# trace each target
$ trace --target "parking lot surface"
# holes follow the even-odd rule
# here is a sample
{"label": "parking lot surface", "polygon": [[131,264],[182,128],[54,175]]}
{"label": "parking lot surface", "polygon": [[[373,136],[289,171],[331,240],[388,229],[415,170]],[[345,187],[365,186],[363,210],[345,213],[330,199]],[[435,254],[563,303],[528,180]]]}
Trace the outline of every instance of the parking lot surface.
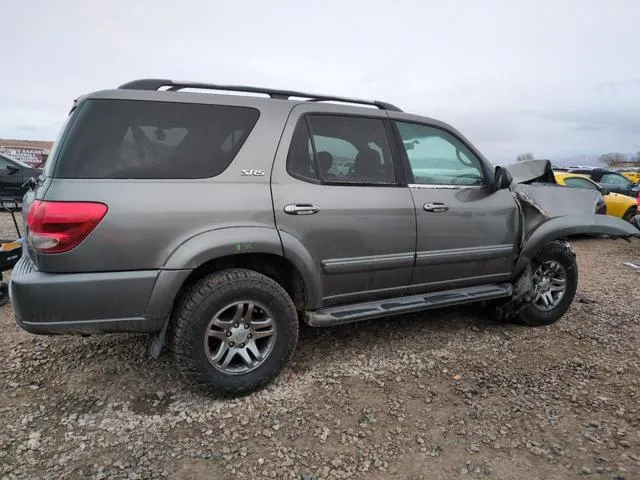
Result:
{"label": "parking lot surface", "polygon": [[10,304],[0,311],[0,478],[5,479],[144,479],[148,478],[211,479],[243,478],[308,479],[448,479],[452,478],[541,479],[593,478],[640,479],[640,274],[622,263],[640,258],[640,240],[581,239],[573,242],[580,270],[579,292],[568,314],[555,326],[536,328],[496,323],[473,307],[371,321],[323,330],[303,327],[295,356],[283,375],[265,390],[233,401],[211,398],[185,388],[174,372],[169,354],[154,362],[148,358],[145,335],[112,335],[85,337],[46,337],[29,335],[15,326]]}

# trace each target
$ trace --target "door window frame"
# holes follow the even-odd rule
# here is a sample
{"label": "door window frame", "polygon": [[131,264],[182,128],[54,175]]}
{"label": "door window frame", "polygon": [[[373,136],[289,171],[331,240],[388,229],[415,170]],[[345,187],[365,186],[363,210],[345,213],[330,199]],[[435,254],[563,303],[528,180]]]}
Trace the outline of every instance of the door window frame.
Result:
{"label": "door window frame", "polygon": [[[287,148],[286,165],[286,172],[290,176],[304,182],[318,185],[333,186],[362,187],[385,187],[389,188],[406,187],[408,186],[405,163],[402,158],[403,152],[398,146],[394,135],[392,122],[388,117],[384,117],[361,114],[324,111],[304,111],[294,122],[291,139]],[[352,117],[356,118],[376,120],[381,122],[385,130],[391,156],[391,164],[393,165],[395,177],[395,182],[384,183],[368,182],[328,181],[321,178],[318,167],[317,153],[310,122],[308,116]],[[293,138],[300,122],[305,122],[312,148],[314,165],[317,178],[309,178],[291,171],[290,167],[289,154]]]}
{"label": "door window frame", "polygon": [[[399,150],[405,172],[407,185],[411,188],[432,189],[453,189],[460,190],[469,189],[476,190],[489,189],[491,186],[491,167],[487,163],[477,152],[469,142],[464,140],[458,133],[441,125],[436,124],[425,121],[417,121],[413,119],[391,118],[390,125],[394,134],[396,147]],[[433,184],[425,184],[415,183],[415,180],[407,152],[400,132],[397,123],[409,123],[415,125],[440,131],[445,133],[451,136],[467,149],[472,156],[480,165],[480,169],[483,181],[482,185]]]}

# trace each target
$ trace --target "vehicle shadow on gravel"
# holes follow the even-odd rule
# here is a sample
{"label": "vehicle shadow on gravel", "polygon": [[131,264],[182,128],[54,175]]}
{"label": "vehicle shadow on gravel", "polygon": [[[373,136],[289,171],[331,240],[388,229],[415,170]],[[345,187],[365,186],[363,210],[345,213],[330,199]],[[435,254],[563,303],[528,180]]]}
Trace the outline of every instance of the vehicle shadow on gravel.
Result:
{"label": "vehicle shadow on gravel", "polygon": [[301,321],[298,348],[314,346],[334,348],[336,340],[347,347],[352,343],[359,343],[363,341],[384,344],[393,339],[419,338],[423,340],[430,338],[435,340],[443,338],[458,330],[472,329],[477,330],[482,329],[501,330],[505,328],[522,328],[512,323],[498,321],[476,306],[461,306],[402,315],[385,317],[326,328],[320,328],[310,327]]}
{"label": "vehicle shadow on gravel", "polygon": [[[516,325],[496,321],[478,311],[478,307],[467,306],[371,320],[327,328],[313,328],[301,322],[299,340],[290,368],[293,374],[306,371],[320,364],[338,352],[349,352],[354,355],[365,353],[367,349],[380,352],[386,348],[405,348],[407,340],[415,340],[420,352],[427,346],[435,350],[456,338],[459,332],[478,334],[482,332],[493,334],[520,328]],[[36,350],[42,350],[44,360],[51,349],[56,350],[55,358],[65,358],[64,362],[54,360],[48,361],[48,372],[65,373],[65,387],[84,388],[108,382],[127,390],[133,382],[160,389],[165,385],[180,386],[178,375],[173,367],[171,353],[166,348],[159,360],[150,360],[148,349],[149,336],[138,334],[113,334],[84,337],[33,337],[25,343],[35,343]],[[42,383],[48,383],[47,376],[43,376]]]}

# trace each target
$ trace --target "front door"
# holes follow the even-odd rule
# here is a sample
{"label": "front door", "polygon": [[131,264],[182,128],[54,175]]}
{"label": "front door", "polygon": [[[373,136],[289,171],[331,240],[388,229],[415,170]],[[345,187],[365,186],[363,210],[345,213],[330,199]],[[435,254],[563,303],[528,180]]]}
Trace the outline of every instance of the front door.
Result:
{"label": "front door", "polygon": [[321,278],[322,306],[402,295],[408,287],[414,264],[416,229],[415,209],[410,191],[400,180],[403,176],[398,170],[399,155],[393,151],[389,141],[390,126],[386,113],[373,110],[368,116],[356,115],[343,107],[333,113],[313,111],[316,106],[304,104],[294,107],[274,163],[272,186],[276,225],[283,239],[284,255],[288,256],[287,245],[291,241],[302,246]]}
{"label": "front door", "polygon": [[458,137],[438,126],[399,121],[394,121],[395,132],[399,137],[405,153],[410,188],[416,206],[417,228],[417,243],[416,262],[411,291],[417,292],[494,282],[508,279],[511,275],[518,236],[519,216],[517,206],[511,192],[507,189],[495,190],[489,187],[490,170]]}

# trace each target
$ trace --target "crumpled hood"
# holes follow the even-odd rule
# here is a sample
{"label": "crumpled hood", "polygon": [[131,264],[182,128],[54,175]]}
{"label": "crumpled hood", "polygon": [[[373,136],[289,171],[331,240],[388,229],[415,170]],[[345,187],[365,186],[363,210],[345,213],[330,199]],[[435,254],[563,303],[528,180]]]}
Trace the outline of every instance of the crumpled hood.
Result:
{"label": "crumpled hood", "polygon": [[513,178],[514,183],[525,183],[540,182],[557,184],[556,183],[551,162],[548,160],[529,160],[506,165],[503,167],[509,171]]}
{"label": "crumpled hood", "polygon": [[594,213],[596,209],[596,204],[602,197],[598,191],[586,189],[570,188],[560,185],[556,181],[550,160],[530,160],[503,166],[512,175],[513,179],[510,189],[521,206],[525,204],[542,217],[540,220],[566,215],[577,215]]}

